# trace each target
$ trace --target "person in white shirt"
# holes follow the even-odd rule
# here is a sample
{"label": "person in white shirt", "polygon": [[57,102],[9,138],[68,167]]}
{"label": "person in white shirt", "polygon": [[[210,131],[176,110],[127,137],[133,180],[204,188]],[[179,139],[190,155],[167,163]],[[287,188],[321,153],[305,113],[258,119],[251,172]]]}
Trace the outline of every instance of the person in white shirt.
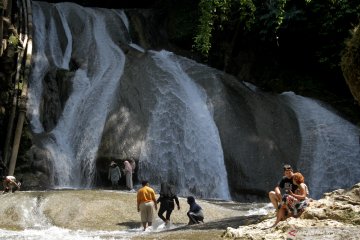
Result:
{"label": "person in white shirt", "polygon": [[4,189],[3,194],[9,192],[14,192],[18,190],[20,190],[21,182],[17,180],[14,176],[4,176],[2,177]]}
{"label": "person in white shirt", "polygon": [[130,163],[126,160],[125,162],[124,160],[124,168],[123,170],[125,174],[126,178],[126,186],[130,191],[133,190],[133,181],[132,179],[133,169]]}

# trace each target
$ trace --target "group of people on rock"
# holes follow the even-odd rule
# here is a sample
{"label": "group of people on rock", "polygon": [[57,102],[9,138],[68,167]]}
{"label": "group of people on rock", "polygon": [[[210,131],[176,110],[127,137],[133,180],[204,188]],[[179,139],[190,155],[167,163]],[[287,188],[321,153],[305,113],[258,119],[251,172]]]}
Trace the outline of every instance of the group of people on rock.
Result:
{"label": "group of people on rock", "polygon": [[[171,214],[175,207],[175,202],[179,211],[180,209],[180,204],[173,185],[166,183],[161,184],[160,196],[156,201],[155,193],[154,189],[150,187],[148,181],[142,181],[142,187],[138,190],[137,195],[137,209],[141,216],[141,220],[144,231],[145,231],[147,227],[151,226],[154,218],[154,210],[157,211],[158,209],[157,204],[160,203],[160,207],[157,215],[161,218],[167,227],[170,223],[170,218]],[[204,215],[202,209],[196,202],[193,196],[187,197],[187,202],[190,206],[187,215],[189,219],[188,225],[203,223],[204,219]]]}
{"label": "group of people on rock", "polygon": [[[309,191],[307,186],[304,182],[305,180],[303,175],[299,172],[294,173],[292,167],[287,164],[283,166],[284,175],[281,179],[276,186],[274,190],[269,192],[269,198],[271,202],[276,210],[276,218],[275,222],[272,227],[276,226],[279,222],[285,220],[290,217],[299,217],[303,213],[304,209],[308,206],[310,201],[309,196]],[[284,194],[281,193],[281,190],[284,190]]]}
{"label": "group of people on rock", "polygon": [[[133,188],[133,175],[135,171],[136,165],[135,160],[131,159],[130,160],[126,160],[123,162],[124,166],[122,170],[125,175],[126,181],[126,188],[131,191],[135,191]],[[121,171],[118,165],[113,161],[112,161],[109,168],[108,175],[108,180],[110,180],[112,184],[112,189],[118,189],[119,185],[119,180],[120,180],[122,176]]]}

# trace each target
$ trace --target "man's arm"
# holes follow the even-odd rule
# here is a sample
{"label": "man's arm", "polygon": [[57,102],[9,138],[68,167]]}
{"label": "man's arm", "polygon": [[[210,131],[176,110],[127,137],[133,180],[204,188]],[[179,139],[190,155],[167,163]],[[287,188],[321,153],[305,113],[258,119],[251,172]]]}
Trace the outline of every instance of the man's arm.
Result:
{"label": "man's arm", "polygon": [[16,181],[9,179],[9,182],[15,185],[19,188],[20,188],[20,187]]}
{"label": "man's arm", "polygon": [[137,211],[140,212],[140,202],[139,191],[137,194]]}
{"label": "man's arm", "polygon": [[276,195],[279,200],[280,200],[282,196],[281,195],[281,191],[279,186],[276,186],[274,190]]}
{"label": "man's arm", "polygon": [[155,210],[157,210],[157,203],[154,190],[152,190],[151,193],[152,199],[154,203]]}

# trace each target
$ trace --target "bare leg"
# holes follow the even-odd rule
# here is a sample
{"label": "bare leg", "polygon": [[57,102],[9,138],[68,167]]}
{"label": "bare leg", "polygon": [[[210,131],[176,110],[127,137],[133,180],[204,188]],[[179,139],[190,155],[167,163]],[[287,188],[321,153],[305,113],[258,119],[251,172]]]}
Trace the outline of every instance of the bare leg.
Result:
{"label": "bare leg", "polygon": [[280,199],[279,199],[275,192],[276,191],[270,191],[268,195],[269,195],[269,198],[275,209],[279,208],[278,207],[278,203],[282,200]]}
{"label": "bare leg", "polygon": [[285,217],[286,209],[282,208],[281,207],[277,213],[276,219],[275,223],[270,227],[275,227],[280,221],[285,220]]}
{"label": "bare leg", "polygon": [[145,222],[142,223],[144,230],[143,228],[144,232],[146,229],[147,223]]}

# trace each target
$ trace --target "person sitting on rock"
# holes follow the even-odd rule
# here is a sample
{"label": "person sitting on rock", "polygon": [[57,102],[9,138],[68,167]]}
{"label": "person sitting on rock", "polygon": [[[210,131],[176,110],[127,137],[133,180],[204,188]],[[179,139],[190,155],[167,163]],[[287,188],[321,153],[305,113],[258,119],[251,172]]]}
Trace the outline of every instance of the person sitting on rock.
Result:
{"label": "person sitting on rock", "polygon": [[285,189],[285,192],[290,190],[294,192],[296,191],[297,187],[298,186],[293,183],[293,171],[292,167],[288,164],[285,164],[283,167],[284,175],[281,179],[276,186],[274,190],[269,192],[269,198],[275,209],[278,211],[278,206],[282,199],[282,196],[281,189]]}
{"label": "person sitting on rock", "polygon": [[307,185],[304,182],[304,178],[302,174],[298,172],[293,175],[293,183],[298,187],[294,194],[290,189],[286,194],[283,195],[281,204],[279,205],[279,209],[277,213],[276,220],[272,227],[276,226],[280,221],[284,220],[289,217],[293,216],[294,217],[299,217],[307,206],[308,206],[309,201],[308,196],[309,193]]}

